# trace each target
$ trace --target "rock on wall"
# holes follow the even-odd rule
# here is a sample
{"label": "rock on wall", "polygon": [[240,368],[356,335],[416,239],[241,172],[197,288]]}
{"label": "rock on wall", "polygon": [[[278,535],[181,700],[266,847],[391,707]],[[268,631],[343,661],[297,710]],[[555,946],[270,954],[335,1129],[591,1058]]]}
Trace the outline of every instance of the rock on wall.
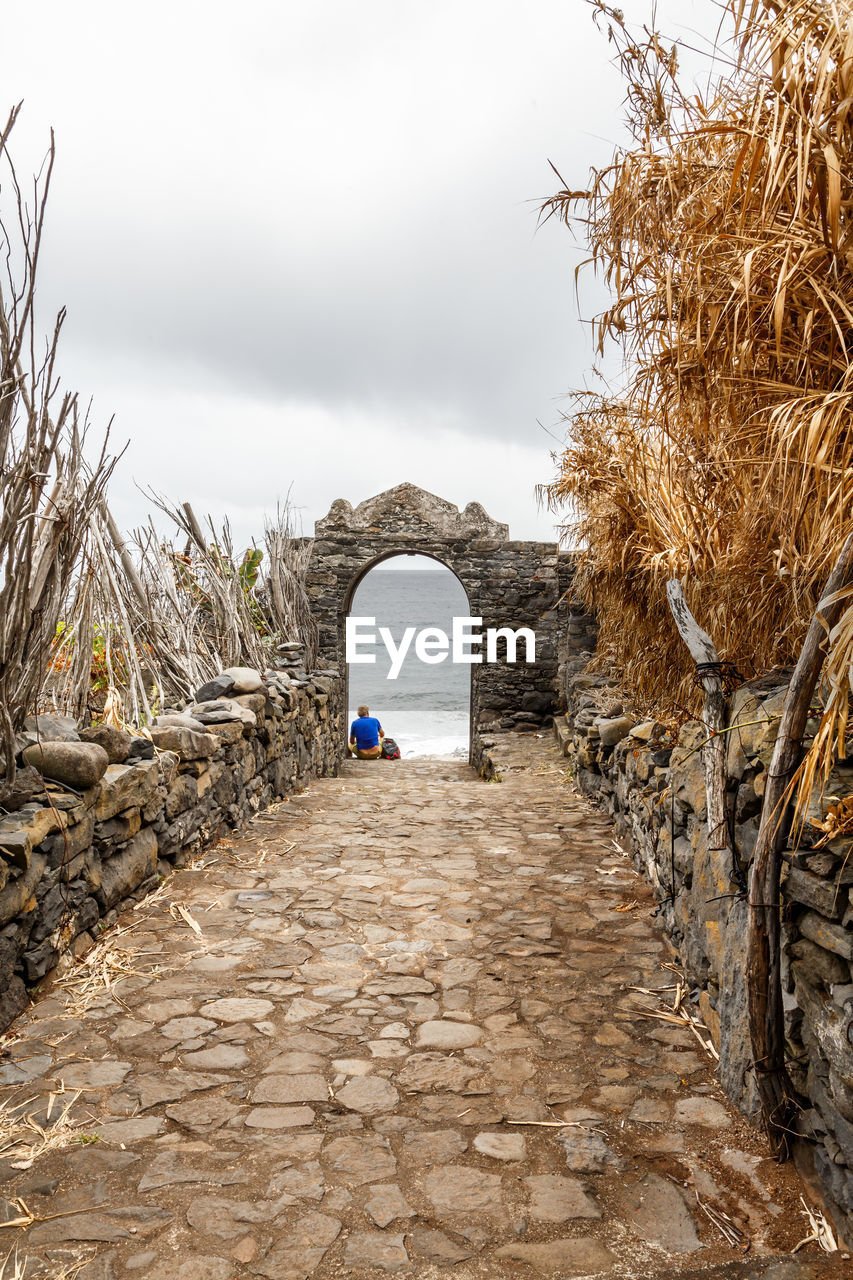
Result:
{"label": "rock on wall", "polygon": [[[564,668],[568,715],[555,724],[579,789],[596,800],[612,816],[618,833],[630,839],[636,863],[653,884],[660,917],[695,988],[699,1009],[721,1053],[720,1078],[727,1093],[746,1114],[754,1117],[757,1104],[751,1070],[744,981],[747,908],[744,897],[757,837],[763,792],[789,672],[779,671],[739,689],[729,702],[727,728],[727,805],[737,858],[722,886],[714,872],[708,850],[702,750],[705,732],[700,721],[683,725],[675,742],[655,721],[640,722],[620,701],[606,676],[578,672],[570,661]],[[783,854],[783,977],[789,1069],[803,1102],[797,1125],[801,1141],[798,1155],[813,1161],[829,1203],[848,1237],[853,1237],[853,839],[844,836],[820,845],[823,832],[807,824],[797,845]],[[819,820],[831,798],[853,794],[853,758],[835,769],[822,803],[815,799],[808,818]]]}
{"label": "rock on wall", "polygon": [[[42,742],[23,750],[48,773],[67,770],[71,756],[80,765],[103,754],[98,781],[82,790],[42,781],[31,765],[20,776],[26,802],[0,818],[0,1030],[4,1029],[28,1002],[27,988],[37,984],[67,950],[85,951],[98,929],[112,923],[123,904],[140,899],[159,883],[161,877],[277,799],[300,788],[309,777],[338,773],[342,754],[343,720],[341,681],[336,671],[323,671],[292,680],[280,672],[271,673],[254,691],[224,698],[214,689],[184,713],[161,716],[151,730],[151,741],[100,727],[83,733],[90,743],[80,742],[73,724],[62,729],[69,742],[45,741],[57,729],[52,717],[39,717],[29,736]],[[58,762],[57,748],[66,750],[65,768]]]}

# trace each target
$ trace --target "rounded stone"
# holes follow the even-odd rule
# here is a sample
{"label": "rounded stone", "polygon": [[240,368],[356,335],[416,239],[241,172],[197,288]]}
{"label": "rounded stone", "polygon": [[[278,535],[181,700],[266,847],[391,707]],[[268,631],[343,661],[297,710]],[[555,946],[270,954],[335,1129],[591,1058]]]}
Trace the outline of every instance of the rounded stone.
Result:
{"label": "rounded stone", "polygon": [[59,741],[78,741],[80,737],[75,719],[69,716],[61,716],[45,714],[34,716],[29,716],[25,719],[23,737],[25,741],[24,745],[29,745],[34,742]]}
{"label": "rounded stone", "polygon": [[221,1023],[254,1022],[268,1018],[274,1012],[275,1006],[270,1000],[248,997],[221,998],[202,1007],[199,1011],[202,1017],[210,1017]]}
{"label": "rounded stone", "polygon": [[122,764],[127,760],[131,753],[132,736],[125,731],[112,725],[98,724],[83,730],[80,735],[81,741],[95,743],[100,746],[106,751],[111,764]]}
{"label": "rounded stone", "polygon": [[109,756],[102,746],[92,742],[48,741],[26,747],[22,754],[24,763],[37,769],[42,775],[80,790],[85,790],[95,785],[104,775],[110,763]]}
{"label": "rounded stone", "polygon": [[349,1109],[367,1115],[378,1114],[392,1110],[399,1100],[399,1093],[388,1081],[376,1076],[355,1077],[336,1093],[336,1099]]}
{"label": "rounded stone", "polygon": [[167,713],[157,717],[154,722],[154,727],[160,728],[165,727],[190,729],[195,732],[207,732],[206,726],[192,715],[185,713]]}
{"label": "rounded stone", "polygon": [[607,719],[603,718],[598,719],[595,724],[599,731],[600,742],[604,746],[613,746],[629,734],[634,724],[633,718],[625,716],[621,716]]}
{"label": "rounded stone", "polygon": [[195,692],[195,701],[200,703],[224,697],[231,693],[234,689],[234,682],[228,675],[220,675],[200,686]]}
{"label": "rounded stone", "polygon": [[259,691],[263,688],[263,679],[257,670],[246,667],[232,667],[225,670],[222,674],[233,681],[233,692],[237,694],[251,693]]}

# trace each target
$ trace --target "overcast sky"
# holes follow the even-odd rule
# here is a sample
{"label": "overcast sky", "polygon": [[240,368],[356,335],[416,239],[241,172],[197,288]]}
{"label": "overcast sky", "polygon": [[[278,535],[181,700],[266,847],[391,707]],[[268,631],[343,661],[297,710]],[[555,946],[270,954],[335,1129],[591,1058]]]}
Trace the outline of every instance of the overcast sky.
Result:
{"label": "overcast sky", "polygon": [[[149,509],[136,486],[151,486],[204,512],[230,516],[238,541],[246,543],[289,490],[308,533],[337,497],[357,502],[406,479],[462,506],[477,499],[518,538],[553,538],[553,520],[537,509],[534,486],[551,478],[556,436],[564,392],[588,383],[593,347],[578,314],[572,273],[581,255],[568,231],[551,222],[537,232],[537,203],[559,186],[547,161],[579,188],[620,139],[621,82],[585,0],[301,0],[169,0],[131,6],[104,0],[41,0],[7,9],[3,19],[6,104],[26,100],[12,147],[22,173],[37,169],[52,124],[58,150],[40,289],[43,325],[61,303],[69,308],[60,361],[66,383],[92,399],[96,426],[114,416],[114,443],[131,442],[112,485],[113,510],[125,528],[141,521]],[[669,0],[676,27],[708,26],[714,0]],[[650,0],[623,0],[628,15],[648,16]],[[596,291],[588,286],[582,305],[587,319],[596,307]]]}

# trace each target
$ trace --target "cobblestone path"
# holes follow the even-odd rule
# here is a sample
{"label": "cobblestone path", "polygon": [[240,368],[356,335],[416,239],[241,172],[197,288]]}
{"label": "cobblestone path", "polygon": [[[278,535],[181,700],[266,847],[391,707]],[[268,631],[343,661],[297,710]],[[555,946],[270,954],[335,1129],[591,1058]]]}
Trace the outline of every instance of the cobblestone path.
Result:
{"label": "cobblestone path", "polygon": [[[462,765],[425,761],[355,764],[255,820],[245,837],[219,846],[125,916],[110,940],[115,987],[81,981],[105,961],[73,969],[21,1019],[1,1069],[9,1106],[40,1120],[56,1145],[23,1170],[0,1158],[4,1217],[33,1219],[0,1239],[16,1249],[2,1275],[77,1276],[82,1280],[201,1280],[414,1277],[735,1276],[787,1280],[844,1273],[850,1262],[807,1249],[779,1261],[808,1231],[796,1175],[768,1161],[762,1142],[726,1104],[714,1079],[714,1062],[690,1030],[646,1015],[673,1000],[671,958],[654,921],[652,898],[612,840],[608,824],[571,791],[550,741],[510,737],[503,784],[487,786]],[[735,1229],[728,1244],[710,1215]],[[80,1126],[62,1143],[68,1120]]]}

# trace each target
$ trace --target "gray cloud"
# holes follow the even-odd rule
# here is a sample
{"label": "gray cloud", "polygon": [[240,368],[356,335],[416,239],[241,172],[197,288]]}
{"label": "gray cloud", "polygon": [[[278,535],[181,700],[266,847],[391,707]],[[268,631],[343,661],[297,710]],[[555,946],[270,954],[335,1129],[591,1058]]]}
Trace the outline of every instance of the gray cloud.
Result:
{"label": "gray cloud", "polygon": [[[290,482],[310,524],[337,496],[364,497],[405,477],[461,502],[480,497],[521,536],[549,536],[551,522],[536,511],[532,485],[551,476],[551,441],[535,422],[556,423],[560,393],[584,381],[592,353],[588,332],[576,322],[572,273],[580,255],[568,232],[552,224],[537,233],[535,201],[556,187],[547,159],[578,186],[618,139],[621,84],[583,0],[434,0],[428,5],[391,0],[245,3],[152,0],[142,11],[96,0],[45,0],[6,15],[7,93],[28,103],[17,141],[18,162],[35,166],[50,122],[56,125],[59,149],[42,280],[43,311],[65,302],[70,310],[62,365],[69,382],[95,395],[99,415],[116,414],[116,438],[133,441],[116,481],[116,501],[129,522],[143,511],[131,479],[231,513],[245,533]],[[585,306],[589,315],[599,297],[589,284]]]}

